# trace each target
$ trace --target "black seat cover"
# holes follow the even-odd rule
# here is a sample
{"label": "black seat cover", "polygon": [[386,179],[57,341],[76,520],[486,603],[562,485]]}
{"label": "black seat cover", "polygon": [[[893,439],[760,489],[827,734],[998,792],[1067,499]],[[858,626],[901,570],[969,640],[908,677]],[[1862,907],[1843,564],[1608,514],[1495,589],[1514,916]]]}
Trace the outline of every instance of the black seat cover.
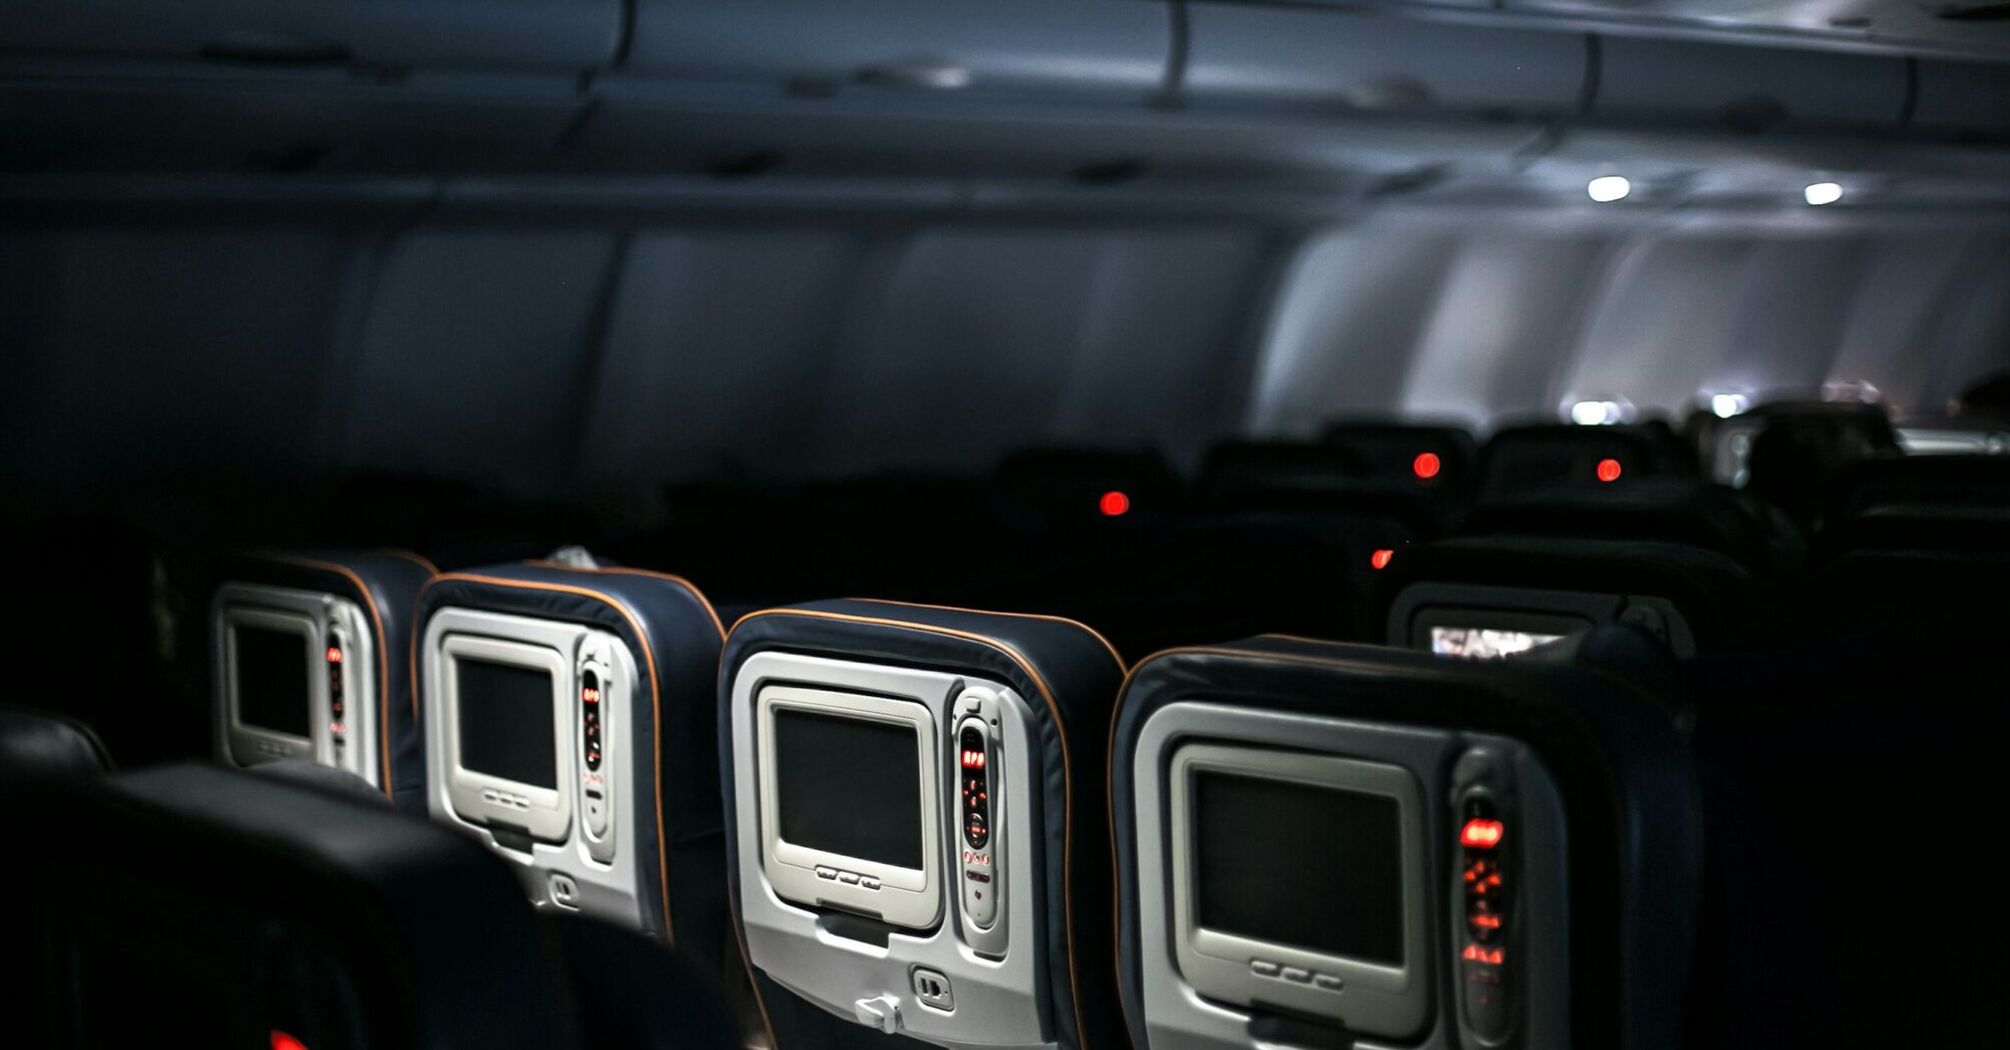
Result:
{"label": "black seat cover", "polygon": [[[1500,429],[1484,445],[1480,458],[1479,499],[1486,500],[1546,488],[1596,488],[1602,486],[1630,486],[1641,479],[1653,477],[1696,478],[1700,473],[1694,450],[1664,426],[1649,424],[1626,426],[1584,426],[1539,424]],[[1609,479],[1601,476],[1599,467],[1609,459],[1619,468]]]}
{"label": "black seat cover", "polygon": [[278,1032],[313,1050],[476,1047],[559,1050],[575,1044],[563,994],[561,963],[508,869],[474,844],[426,822],[281,781],[206,766],[182,765],[125,775],[20,814],[19,832],[65,848],[19,852],[0,874],[12,900],[35,902],[8,924],[3,959],[13,1009],[5,1023],[29,1027],[13,1045],[104,1048],[165,1044],[256,1049],[283,1045]]}
{"label": "black seat cover", "polygon": [[14,707],[0,707],[0,798],[10,801],[34,794],[58,792],[93,782],[110,767],[110,760],[93,732],[82,724],[61,717]]}

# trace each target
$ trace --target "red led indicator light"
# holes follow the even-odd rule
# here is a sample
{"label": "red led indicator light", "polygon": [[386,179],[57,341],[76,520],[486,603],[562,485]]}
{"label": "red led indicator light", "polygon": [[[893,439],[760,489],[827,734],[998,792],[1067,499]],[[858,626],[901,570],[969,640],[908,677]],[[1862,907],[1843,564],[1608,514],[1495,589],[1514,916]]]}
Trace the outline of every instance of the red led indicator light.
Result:
{"label": "red led indicator light", "polygon": [[1600,460],[1596,467],[1596,478],[1603,483],[1610,483],[1615,481],[1622,475],[1622,467],[1619,460],[1611,458]]}
{"label": "red led indicator light", "polygon": [[1101,495],[1098,506],[1101,514],[1107,517],[1115,517],[1124,515],[1129,511],[1131,504],[1130,498],[1125,492],[1118,490],[1108,490]]}
{"label": "red led indicator light", "polygon": [[1504,823],[1498,820],[1475,818],[1467,821],[1460,832],[1460,844],[1468,848],[1490,849],[1498,845],[1504,836]]}
{"label": "red led indicator light", "polygon": [[1474,944],[1468,944],[1464,949],[1462,954],[1463,960],[1493,965],[1501,965],[1504,960],[1504,948],[1495,948],[1490,950]]}
{"label": "red led indicator light", "polygon": [[582,697],[584,702],[595,703],[600,700],[600,693],[598,689],[589,687],[582,690]]}
{"label": "red led indicator light", "polygon": [[964,768],[983,768],[985,764],[985,753],[980,750],[962,750],[961,755],[961,762]]}
{"label": "red led indicator light", "polygon": [[1377,549],[1371,554],[1370,563],[1373,570],[1383,570],[1391,563],[1395,552],[1391,549]]}
{"label": "red led indicator light", "polygon": [[327,662],[333,664],[340,664],[343,660],[343,654],[339,647],[330,646],[326,651],[325,657]]}
{"label": "red led indicator light", "polygon": [[291,1034],[276,1029],[270,1031],[270,1050],[307,1050],[305,1044]]}
{"label": "red led indicator light", "polygon": [[1441,460],[1437,454],[1429,452],[1422,452],[1416,456],[1413,462],[1413,472],[1418,479],[1428,480],[1434,478],[1441,472]]}

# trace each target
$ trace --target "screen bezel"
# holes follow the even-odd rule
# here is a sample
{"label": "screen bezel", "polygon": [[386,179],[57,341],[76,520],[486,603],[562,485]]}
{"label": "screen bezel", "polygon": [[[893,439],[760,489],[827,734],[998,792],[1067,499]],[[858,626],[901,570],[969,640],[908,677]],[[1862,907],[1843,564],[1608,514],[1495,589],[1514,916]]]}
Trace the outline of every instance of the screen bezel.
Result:
{"label": "screen bezel", "polygon": [[[442,638],[438,647],[443,742],[445,746],[448,798],[456,814],[475,825],[520,829],[536,840],[561,844],[570,832],[573,787],[577,774],[573,758],[575,709],[569,698],[577,694],[573,662],[567,655],[549,646],[480,635],[451,633]],[[459,662],[464,659],[509,665],[548,674],[552,684],[553,739],[557,752],[554,788],[524,783],[466,768],[461,761]]]}
{"label": "screen bezel", "polygon": [[[936,721],[931,709],[919,701],[776,684],[761,688],[757,701],[758,788],[765,874],[779,896],[797,903],[876,915],[889,924],[917,930],[936,924],[941,912],[942,858],[941,808]],[[923,867],[918,869],[835,853],[783,840],[780,833],[774,715],[780,709],[901,726],[914,734],[918,758]],[[817,876],[818,867],[880,880],[880,889]]]}
{"label": "screen bezel", "polygon": [[[1169,765],[1172,907],[1176,953],[1182,973],[1197,992],[1241,1004],[1262,1001],[1319,1015],[1345,1018],[1360,1031],[1401,1035],[1375,1026],[1378,1018],[1407,1016],[1431,971],[1430,907],[1432,881],[1427,873],[1424,797],[1415,775],[1401,766],[1318,754],[1212,743],[1186,743],[1174,750]],[[1401,859],[1404,963],[1395,966],[1278,943],[1204,926],[1199,917],[1194,781],[1202,771],[1390,798],[1397,803]],[[1256,959],[1341,978],[1344,992],[1252,974],[1252,964]]]}
{"label": "screen bezel", "polygon": [[[230,604],[223,613],[225,702],[231,755],[241,766],[288,758],[313,758],[315,753],[314,728],[326,711],[326,686],[321,677],[322,664],[319,626],[313,617],[301,613]],[[238,650],[240,628],[248,627],[299,636],[305,652],[308,735],[298,735],[246,722],[241,714]]]}

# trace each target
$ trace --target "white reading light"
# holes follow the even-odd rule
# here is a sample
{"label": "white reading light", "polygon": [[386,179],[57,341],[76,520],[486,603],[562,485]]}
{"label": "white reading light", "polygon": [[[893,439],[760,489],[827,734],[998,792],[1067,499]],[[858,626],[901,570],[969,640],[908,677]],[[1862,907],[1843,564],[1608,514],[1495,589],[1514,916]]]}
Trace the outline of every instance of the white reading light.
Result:
{"label": "white reading light", "polygon": [[1608,175],[1591,179],[1587,186],[1587,192],[1593,201],[1603,203],[1615,202],[1628,196],[1631,188],[1629,180],[1622,176]]}
{"label": "white reading light", "polygon": [[1840,200],[1843,194],[1841,186],[1833,182],[1816,182],[1806,186],[1804,190],[1804,199],[1809,206],[1821,206],[1831,204]]}
{"label": "white reading light", "polygon": [[1586,426],[1596,426],[1619,422],[1620,414],[1620,407],[1614,402],[1608,401],[1587,400],[1574,403],[1570,410],[1570,419],[1574,424]]}
{"label": "white reading light", "polygon": [[1742,413],[1747,408],[1747,399],[1744,395],[1733,393],[1721,393],[1711,396],[1710,405],[1713,414],[1720,418],[1729,418]]}

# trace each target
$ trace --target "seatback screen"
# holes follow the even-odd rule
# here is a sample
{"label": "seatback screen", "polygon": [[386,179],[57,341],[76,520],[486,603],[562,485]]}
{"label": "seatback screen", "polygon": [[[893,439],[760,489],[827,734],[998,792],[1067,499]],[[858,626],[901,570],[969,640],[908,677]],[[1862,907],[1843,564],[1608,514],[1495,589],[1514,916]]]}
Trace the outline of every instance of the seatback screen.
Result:
{"label": "seatback screen", "polygon": [[1560,639],[1561,635],[1524,631],[1458,627],[1432,626],[1430,630],[1431,650],[1435,655],[1479,659],[1497,659],[1519,654]]}
{"label": "seatback screen", "polygon": [[1402,966],[1404,958],[1401,816],[1399,802],[1389,797],[1227,773],[1200,771],[1194,774],[1197,905],[1201,926],[1229,934],[1376,964]]}
{"label": "seatback screen", "polygon": [[237,713],[241,725],[302,737],[310,736],[310,685],[308,643],[300,633],[242,625],[235,626]]}
{"label": "seatback screen", "polygon": [[554,684],[549,672],[519,666],[463,657],[455,658],[458,705],[460,764],[466,770],[531,786],[555,790],[557,786],[557,762],[554,720]]}
{"label": "seatback screen", "polygon": [[773,713],[776,799],[780,836],[786,842],[812,849],[915,870],[924,868],[920,765],[915,731],[912,727],[778,707]]}

